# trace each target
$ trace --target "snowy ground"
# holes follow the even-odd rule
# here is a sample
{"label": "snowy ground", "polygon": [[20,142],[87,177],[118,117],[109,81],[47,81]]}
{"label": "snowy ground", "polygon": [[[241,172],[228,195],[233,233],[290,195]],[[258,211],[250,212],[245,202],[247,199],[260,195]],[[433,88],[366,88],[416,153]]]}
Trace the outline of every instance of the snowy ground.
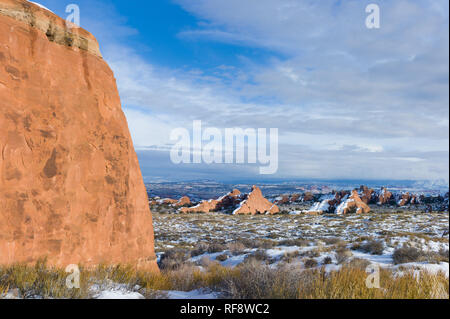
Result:
{"label": "snowy ground", "polygon": [[[217,246],[215,250],[202,252],[188,259],[199,266],[207,260],[216,261],[227,267],[235,267],[254,254],[264,252],[263,260],[274,267],[280,263],[288,261],[292,265],[305,266],[305,261],[313,259],[316,263],[315,267],[325,266],[329,270],[340,269],[340,260],[344,250],[346,260],[363,259],[382,267],[401,271],[409,268],[416,269],[425,269],[432,272],[442,271],[449,274],[448,254],[449,244],[448,235],[443,236],[449,228],[448,213],[438,214],[426,214],[419,212],[398,212],[381,213],[377,212],[365,215],[339,216],[334,215],[316,216],[291,214],[272,216],[234,216],[219,214],[187,215],[154,213],[155,241],[156,249],[160,258],[165,252],[175,249],[195,249],[203,244]],[[448,255],[444,260],[395,264],[393,258],[394,251],[402,247],[414,247],[425,253],[434,253],[439,256]],[[373,241],[382,243],[382,249],[377,253],[360,248]],[[243,247],[238,251],[229,248],[235,243],[243,242]]]}
{"label": "snowy ground", "polygon": [[[431,273],[443,272],[448,278],[449,274],[448,252],[449,248],[448,232],[449,228],[449,213],[428,214],[417,212],[378,212],[365,215],[338,216],[334,215],[313,216],[302,214],[284,214],[272,216],[233,216],[216,213],[212,214],[193,214],[189,215],[153,213],[155,236],[155,245],[160,266],[164,272],[164,261],[173,262],[177,265],[186,266],[205,272],[213,264],[217,263],[225,267],[236,267],[248,261],[264,263],[271,268],[286,267],[301,271],[316,268],[323,268],[328,272],[337,271],[347,264],[353,263],[357,268],[375,264],[382,268],[391,269],[398,277],[410,271],[419,272],[425,270]],[[185,291],[171,290],[149,291],[135,284],[121,284],[107,280],[89,285],[88,297],[98,299],[132,299],[155,298],[188,299],[210,299],[221,298],[221,294],[201,287],[189,288]],[[407,248],[421,252],[415,259],[398,262],[398,251]],[[0,298],[22,298],[17,289],[12,289]],[[41,298],[39,293],[28,298]]]}

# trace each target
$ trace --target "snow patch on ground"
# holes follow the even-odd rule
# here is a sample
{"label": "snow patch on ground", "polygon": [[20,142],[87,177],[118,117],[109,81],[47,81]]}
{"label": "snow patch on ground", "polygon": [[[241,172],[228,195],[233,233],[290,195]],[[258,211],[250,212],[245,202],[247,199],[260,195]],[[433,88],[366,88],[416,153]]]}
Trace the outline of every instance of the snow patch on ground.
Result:
{"label": "snow patch on ground", "polygon": [[394,267],[398,270],[407,269],[413,270],[411,269],[419,269],[427,272],[432,274],[436,274],[440,272],[444,273],[447,278],[449,277],[449,263],[445,262],[442,262],[438,264],[429,264],[425,263],[413,262],[414,263],[410,263],[400,264]]}
{"label": "snow patch on ground", "polygon": [[138,286],[134,287],[134,289],[130,289],[127,285],[115,283],[110,281],[100,284],[95,284],[90,287],[90,292],[93,296],[93,299],[145,299],[144,296],[136,291],[134,290],[138,290],[141,288]]}

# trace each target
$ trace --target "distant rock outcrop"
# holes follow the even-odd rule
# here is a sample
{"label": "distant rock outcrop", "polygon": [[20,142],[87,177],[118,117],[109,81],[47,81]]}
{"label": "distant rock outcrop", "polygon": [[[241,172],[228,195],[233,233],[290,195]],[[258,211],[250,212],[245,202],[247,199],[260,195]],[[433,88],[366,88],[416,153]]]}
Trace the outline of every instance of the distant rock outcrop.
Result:
{"label": "distant rock outcrop", "polygon": [[390,203],[393,199],[393,194],[384,187],[381,190],[381,192],[378,197],[377,204],[380,205],[385,205]]}
{"label": "distant rock outcrop", "polygon": [[159,203],[163,205],[176,205],[178,202],[178,200],[169,198],[166,198],[158,200],[158,204]]}
{"label": "distant rock outcrop", "polygon": [[182,208],[178,210],[182,213],[207,213],[216,211],[218,206],[219,201],[213,199],[206,201],[206,200],[201,202],[197,205],[192,207],[182,207]]}
{"label": "distant rock outcrop", "polygon": [[361,186],[360,189],[360,197],[362,201],[366,204],[371,204],[376,201],[375,200],[376,195],[374,190],[365,186]]}
{"label": "distant rock outcrop", "polygon": [[319,215],[329,213],[334,213],[335,209],[335,202],[336,201],[327,199],[320,202],[317,202],[308,210],[304,212],[311,215]]}
{"label": "distant rock outcrop", "polygon": [[271,214],[275,214],[279,213],[279,207],[267,200],[262,194],[261,190],[257,187],[253,185],[252,192],[248,196],[232,214],[238,215],[242,214],[249,215],[263,214],[267,213]]}
{"label": "distant rock outcrop", "polygon": [[342,202],[336,209],[336,214],[341,215],[343,215],[348,214],[353,212],[358,214],[365,213],[369,213],[371,210],[369,206],[362,201],[356,190],[354,190],[349,198],[343,201]]}
{"label": "distant rock outcrop", "polygon": [[397,203],[399,207],[405,206],[411,203],[412,204],[417,201],[417,199],[414,195],[413,197],[409,192],[402,194],[400,198]]}
{"label": "distant rock outcrop", "polygon": [[275,203],[278,205],[281,205],[286,204],[291,202],[290,196],[285,195],[281,195],[283,196],[278,197],[275,199]]}
{"label": "distant rock outcrop", "polygon": [[130,264],[149,269],[157,270],[151,214],[145,187],[120,100],[113,73],[101,56],[96,39],[88,32],[80,28],[67,29],[65,20],[42,8],[25,0],[0,0],[0,147],[2,151],[0,158],[0,264],[33,263],[45,257],[49,265],[63,267],[72,264],[91,266],[101,264]]}
{"label": "distant rock outcrop", "polygon": [[201,202],[197,205],[192,207],[184,207],[179,210],[182,213],[206,213],[223,210],[230,208],[235,206],[241,202],[241,192],[236,189],[231,192],[223,196],[216,200],[214,199],[209,200],[205,200]]}
{"label": "distant rock outcrop", "polygon": [[191,201],[189,197],[185,196],[184,196],[182,197],[181,197],[179,201],[175,205],[179,207],[191,204]]}

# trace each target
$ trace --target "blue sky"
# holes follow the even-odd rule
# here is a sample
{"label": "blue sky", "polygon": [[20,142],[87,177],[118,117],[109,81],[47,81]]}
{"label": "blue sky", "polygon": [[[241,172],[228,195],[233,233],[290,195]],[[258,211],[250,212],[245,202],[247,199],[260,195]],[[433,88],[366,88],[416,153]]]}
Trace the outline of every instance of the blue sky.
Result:
{"label": "blue sky", "polygon": [[[81,25],[97,37],[104,57],[115,73],[124,109],[146,180],[207,178],[211,179],[238,178],[258,179],[257,167],[250,165],[175,165],[170,162],[168,150],[174,142],[169,139],[171,130],[178,127],[191,128],[193,120],[202,120],[205,125],[223,129],[229,127],[256,128],[278,127],[280,136],[279,171],[273,178],[370,179],[449,179],[449,120],[448,63],[449,25],[447,0],[400,0],[396,1],[332,0],[196,0],[121,1],[88,0],[69,2],[58,0],[40,0],[39,2],[64,18],[65,5],[77,3],[81,11]],[[368,30],[365,25],[365,7],[372,2],[379,4],[381,11],[381,28]]]}

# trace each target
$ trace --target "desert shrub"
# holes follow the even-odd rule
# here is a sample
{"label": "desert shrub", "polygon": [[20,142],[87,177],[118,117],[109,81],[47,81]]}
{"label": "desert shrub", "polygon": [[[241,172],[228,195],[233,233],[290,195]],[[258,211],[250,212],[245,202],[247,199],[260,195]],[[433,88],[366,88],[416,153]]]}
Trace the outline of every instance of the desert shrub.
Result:
{"label": "desert shrub", "polygon": [[204,243],[200,243],[196,248],[191,251],[191,256],[194,257],[201,255],[207,252],[209,246],[208,245]]}
{"label": "desert shrub", "polygon": [[345,248],[340,248],[342,249],[339,249],[335,252],[336,258],[338,264],[341,264],[348,260],[352,255],[352,252],[349,250]]}
{"label": "desert shrub", "polygon": [[208,257],[207,256],[203,256],[197,264],[201,266],[201,267],[208,268],[215,264],[218,264],[218,261],[211,259]]}
{"label": "desert shrub", "polygon": [[280,246],[294,246],[303,247],[308,246],[310,242],[309,240],[297,238],[298,239],[287,239],[279,241],[278,241],[277,245]]}
{"label": "desert shrub", "polygon": [[449,262],[449,250],[447,249],[441,249],[439,252],[439,256],[441,257],[441,261],[445,262]]}
{"label": "desert shrub", "polygon": [[229,257],[228,256],[225,252],[224,254],[222,254],[216,257],[216,260],[220,262],[226,261]]}
{"label": "desert shrub", "polygon": [[292,262],[294,259],[300,256],[300,252],[298,251],[295,251],[291,252],[287,252],[282,256],[282,260],[288,263]]}
{"label": "desert shrub", "polygon": [[318,263],[316,260],[311,258],[312,259],[306,259],[304,262],[305,269],[306,268],[312,268],[317,267]]}
{"label": "desert shrub", "polygon": [[266,239],[261,239],[254,242],[253,248],[256,248],[269,249],[273,248],[275,245],[274,241]]}
{"label": "desert shrub", "polygon": [[380,274],[380,284],[383,289],[371,289],[366,286],[367,273],[364,269],[345,266],[341,270],[328,273],[323,269],[317,269],[306,271],[301,276],[301,285],[298,294],[298,298],[303,299],[433,299],[447,299],[449,295],[448,279],[444,273],[432,274],[423,272],[419,279],[413,272],[409,272],[401,276],[396,276],[389,270],[381,269]]}
{"label": "desert shrub", "polygon": [[303,256],[311,258],[316,258],[320,256],[320,251],[317,249],[313,249],[311,250],[306,251],[301,255]]}
{"label": "desert shrub", "polygon": [[278,239],[280,235],[278,233],[274,232],[270,232],[267,236],[268,239]]}
{"label": "desert shrub", "polygon": [[238,242],[245,246],[247,248],[254,248],[255,240],[254,240],[247,238],[239,238],[239,239],[235,241]]}
{"label": "desert shrub", "polygon": [[190,255],[187,250],[183,249],[171,249],[163,254],[158,264],[161,269],[166,269],[173,270],[178,268],[185,264],[188,259],[189,259]]}
{"label": "desert shrub", "polygon": [[189,291],[195,289],[199,286],[199,276],[200,272],[197,267],[190,265],[185,264],[180,266],[179,268],[174,271],[167,273],[168,277],[167,279],[170,285],[169,286],[178,290],[185,291]]}
{"label": "desert shrub", "polygon": [[362,270],[366,270],[367,268],[371,263],[371,262],[365,259],[357,258],[352,258],[346,265],[347,267],[360,269]]}
{"label": "desert shrub", "polygon": [[207,251],[209,253],[214,253],[221,252],[227,249],[228,248],[224,245],[219,243],[213,243],[208,246]]}
{"label": "desert shrub", "polygon": [[271,263],[272,261],[271,257],[267,255],[266,251],[260,249],[250,254],[244,259],[244,263],[251,263],[254,261],[262,262],[267,263]]}
{"label": "desert shrub", "polygon": [[258,248],[269,249],[274,247],[275,246],[275,242],[273,240],[267,239],[255,239],[241,238],[236,242],[239,242],[247,248]]}
{"label": "desert shrub", "polygon": [[[50,268],[41,262],[35,266],[17,265],[6,267],[0,267],[0,300],[7,291],[20,290],[19,296],[23,298],[92,298],[89,288],[93,283],[114,282],[124,284],[132,290],[141,293],[147,298],[164,298],[163,290],[175,290],[190,291],[196,289],[212,289],[227,298],[237,298],[256,299],[260,298],[289,299],[297,298],[306,299],[377,299],[429,299],[434,298],[449,299],[449,285],[447,276],[443,273],[432,274],[423,271],[419,277],[411,271],[399,276],[387,269],[380,269],[380,282],[382,289],[369,289],[366,285],[367,272],[361,267],[357,267],[351,262],[343,266],[340,270],[328,272],[321,268],[303,270],[287,265],[282,267],[274,268],[254,260],[234,268],[223,267],[214,262],[202,271],[189,263],[174,269],[163,269],[158,273],[143,271],[137,271],[132,266],[100,266],[91,270],[81,267],[81,289],[67,289],[65,284],[66,272],[62,269]],[[141,288],[131,288],[137,284]]]}
{"label": "desert shrub", "polygon": [[422,251],[416,248],[412,247],[408,247],[404,246],[395,250],[393,254],[393,259],[395,264],[399,264],[413,262],[419,261],[423,255],[424,255]]}
{"label": "desert shrub", "polygon": [[230,251],[232,255],[236,256],[244,253],[246,248],[244,244],[240,242],[231,242],[233,243],[228,243],[227,247],[229,251]]}
{"label": "desert shrub", "polygon": [[324,258],[322,263],[326,265],[328,264],[332,264],[332,258],[328,256]]}
{"label": "desert shrub", "polygon": [[322,241],[327,245],[335,245],[340,243],[343,242],[342,239],[335,237],[324,237],[326,238],[321,238],[321,242]]}
{"label": "desert shrub", "polygon": [[237,299],[292,299],[297,298],[299,283],[296,273],[285,268],[273,269],[254,260],[237,267],[237,273],[226,281],[224,288],[226,296],[230,298]]}
{"label": "desert shrub", "polygon": [[34,266],[29,266],[22,264],[18,264],[8,267],[0,267],[0,291],[2,295],[14,289],[21,298],[82,298],[87,297],[86,285],[85,282],[80,282],[84,289],[67,289],[65,282],[67,274],[63,269],[58,269],[51,267],[47,267],[46,260],[42,259],[37,262]]}
{"label": "desert shrub", "polygon": [[384,245],[383,241],[380,240],[380,241],[371,240],[366,243],[362,244],[360,247],[361,250],[367,253],[369,253],[373,255],[382,255],[384,250]]}

